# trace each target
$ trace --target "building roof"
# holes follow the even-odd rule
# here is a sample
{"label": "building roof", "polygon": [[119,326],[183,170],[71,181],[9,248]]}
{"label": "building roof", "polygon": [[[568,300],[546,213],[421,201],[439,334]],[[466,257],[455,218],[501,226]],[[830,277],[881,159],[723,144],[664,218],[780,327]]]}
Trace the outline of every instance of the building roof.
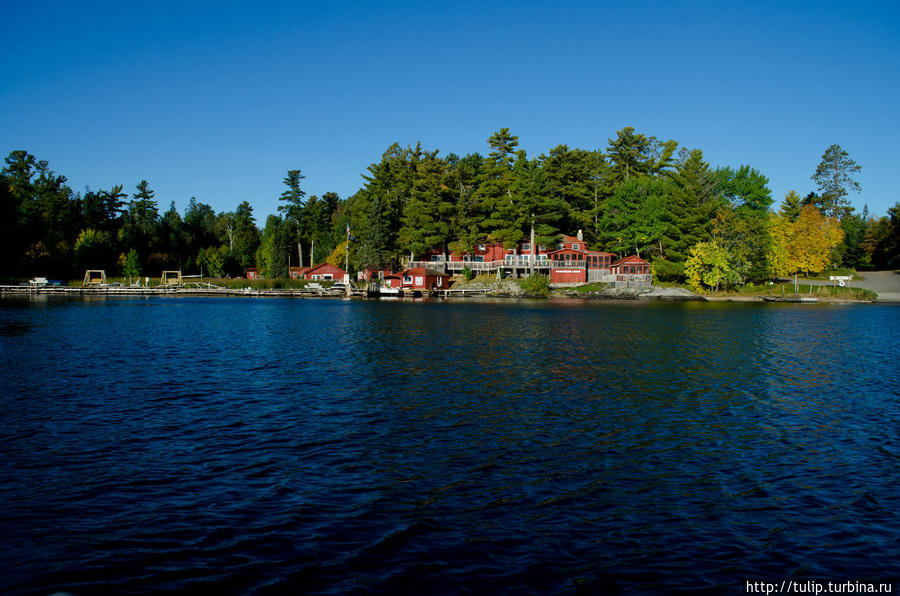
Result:
{"label": "building roof", "polygon": [[344,270],[339,267],[332,265],[328,263],[320,263],[320,264],[305,268],[300,274],[304,275],[315,272],[321,269],[328,267],[332,268],[332,270],[340,271],[342,275],[345,274]]}
{"label": "building roof", "polygon": [[635,255],[632,255],[621,258],[612,265],[629,264],[642,264],[649,265],[649,262]]}

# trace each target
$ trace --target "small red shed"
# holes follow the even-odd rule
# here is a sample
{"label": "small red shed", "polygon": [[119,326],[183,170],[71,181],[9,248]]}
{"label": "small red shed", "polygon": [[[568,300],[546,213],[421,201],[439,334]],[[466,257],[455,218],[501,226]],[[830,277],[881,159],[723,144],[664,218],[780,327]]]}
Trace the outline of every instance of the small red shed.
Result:
{"label": "small red shed", "polygon": [[[444,273],[422,267],[415,267],[403,271],[397,274],[401,279],[401,288],[408,290],[421,291],[428,291],[444,289],[449,289],[449,284],[450,276]],[[395,287],[392,279],[391,281],[391,287]]]}

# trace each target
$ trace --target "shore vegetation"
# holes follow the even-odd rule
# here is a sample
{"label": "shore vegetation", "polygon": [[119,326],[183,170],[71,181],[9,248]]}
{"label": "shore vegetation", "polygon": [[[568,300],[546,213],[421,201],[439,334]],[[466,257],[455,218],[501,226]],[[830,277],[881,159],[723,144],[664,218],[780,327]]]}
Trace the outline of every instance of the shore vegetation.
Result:
{"label": "shore vegetation", "polygon": [[194,196],[179,210],[173,197],[160,197],[149,178],[74,192],[49,163],[20,149],[6,156],[0,179],[0,279],[21,279],[36,275],[59,279],[80,279],[85,269],[100,269],[132,280],[170,270],[219,278],[244,276],[251,267],[266,279],[288,278],[290,268],[328,261],[343,265],[343,242],[349,241],[350,268],[397,269],[420,255],[470,251],[484,243],[502,243],[507,249],[531,240],[552,248],[562,235],[582,231],[586,248],[623,255],[634,254],[651,262],[655,282],[681,282],[701,291],[729,290],[799,273],[809,279],[826,270],[884,268],[900,262],[900,202],[880,218],[854,209],[849,198],[862,190],[856,179],[862,168],[837,144],[830,145],[807,180],[812,187],[790,192],[775,206],[766,175],[749,164],[713,165],[701,149],[680,146],[677,140],[658,138],[626,126],[591,149],[561,144],[538,153],[527,153],[511,130],[503,127],[489,135],[482,150],[460,155],[416,145],[393,143],[363,171],[361,188],[345,199],[332,192],[309,196],[303,188],[307,177],[298,167],[287,170],[277,212],[260,221],[247,200],[221,213]]}

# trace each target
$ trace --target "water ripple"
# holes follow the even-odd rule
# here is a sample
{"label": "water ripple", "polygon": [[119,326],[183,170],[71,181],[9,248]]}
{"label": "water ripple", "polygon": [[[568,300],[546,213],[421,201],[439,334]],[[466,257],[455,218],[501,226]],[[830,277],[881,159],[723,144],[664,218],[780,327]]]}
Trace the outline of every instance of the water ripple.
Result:
{"label": "water ripple", "polygon": [[[241,593],[499,593],[736,592],[750,579],[896,577],[899,571],[900,387],[893,365],[900,348],[897,308],[766,305],[495,302],[478,303],[175,299],[46,302],[30,308],[0,306],[0,415],[5,457],[0,463],[0,554],[4,563],[0,589],[8,593],[153,593],[162,591]],[[103,330],[104,337],[85,336],[85,329]]]}

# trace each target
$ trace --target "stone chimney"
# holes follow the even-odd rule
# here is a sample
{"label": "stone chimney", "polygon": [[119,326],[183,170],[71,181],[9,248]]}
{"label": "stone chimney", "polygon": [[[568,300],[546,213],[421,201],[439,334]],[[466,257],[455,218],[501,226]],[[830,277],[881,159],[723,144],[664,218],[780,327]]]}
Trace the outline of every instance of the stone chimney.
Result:
{"label": "stone chimney", "polygon": [[577,238],[579,241],[583,241],[583,233],[581,229],[580,228],[577,232]]}

